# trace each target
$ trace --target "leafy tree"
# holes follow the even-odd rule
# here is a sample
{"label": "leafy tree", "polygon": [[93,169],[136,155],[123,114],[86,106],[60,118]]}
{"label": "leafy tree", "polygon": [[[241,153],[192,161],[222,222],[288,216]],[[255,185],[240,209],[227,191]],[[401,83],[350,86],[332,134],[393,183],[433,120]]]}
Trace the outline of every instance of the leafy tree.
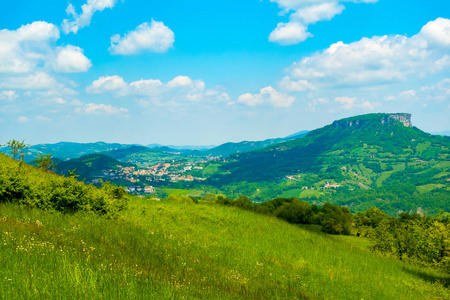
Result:
{"label": "leafy tree", "polygon": [[24,141],[21,142],[14,139],[6,143],[6,146],[10,148],[11,148],[11,156],[15,161],[18,154],[23,162],[24,159],[25,153],[24,155],[23,150],[23,149],[30,145],[24,143]]}
{"label": "leafy tree", "polygon": [[48,170],[56,166],[57,165],[53,163],[52,159],[52,155],[48,154],[47,155],[41,154],[37,154],[37,158],[33,161],[37,163],[39,167],[45,170]]}

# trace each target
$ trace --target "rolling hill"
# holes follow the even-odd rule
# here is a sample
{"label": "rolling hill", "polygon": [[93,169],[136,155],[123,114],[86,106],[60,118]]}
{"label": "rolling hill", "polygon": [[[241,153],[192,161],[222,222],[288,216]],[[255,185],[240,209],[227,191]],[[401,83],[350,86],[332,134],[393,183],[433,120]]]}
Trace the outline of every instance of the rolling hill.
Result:
{"label": "rolling hill", "polygon": [[230,162],[222,164],[217,173],[210,177],[209,182],[222,190],[227,194],[236,195],[242,194],[251,195],[254,200],[262,201],[279,196],[301,197],[315,201],[329,201],[344,204],[357,209],[368,209],[361,198],[367,197],[369,205],[382,206],[391,213],[403,210],[413,210],[426,206],[428,212],[450,208],[448,204],[450,185],[450,138],[428,134],[412,126],[409,114],[370,114],[336,121],[329,125],[310,132],[306,137],[281,143],[262,149],[230,156]]}
{"label": "rolling hill", "polygon": [[[74,208],[88,211],[110,205],[116,201],[112,196],[120,194],[120,189],[100,189],[29,166],[0,155],[0,261],[1,295],[5,298],[44,298],[49,299],[70,298],[183,299],[370,299],[437,299],[450,297],[447,286],[450,281],[449,275],[439,270],[412,265],[370,252],[367,238],[351,236],[333,236],[322,233],[317,226],[301,226],[289,224],[276,218],[210,202],[195,203],[188,197],[172,197],[159,201],[134,197],[130,199],[126,210],[118,210],[115,219],[88,213],[75,213]],[[10,193],[10,187],[26,193]]]}
{"label": "rolling hill", "polygon": [[75,174],[78,175],[80,180],[86,179],[89,183],[94,178],[104,177],[101,171],[112,170],[118,170],[123,167],[132,167],[135,165],[128,163],[119,161],[106,155],[102,154],[90,154],[81,157],[58,163],[55,168],[55,173],[62,175],[67,175],[69,171],[74,171]]}

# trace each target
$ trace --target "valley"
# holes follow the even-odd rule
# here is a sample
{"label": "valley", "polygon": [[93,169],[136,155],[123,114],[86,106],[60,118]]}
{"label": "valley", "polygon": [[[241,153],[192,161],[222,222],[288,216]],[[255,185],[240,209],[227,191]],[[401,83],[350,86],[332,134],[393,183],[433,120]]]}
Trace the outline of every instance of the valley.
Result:
{"label": "valley", "polygon": [[[233,144],[233,153],[229,155],[230,143],[207,150],[172,149],[167,147],[149,148],[135,145],[99,144],[80,145],[75,148],[85,153],[90,151],[98,153],[58,162],[55,171],[63,176],[73,169],[80,180],[98,185],[104,180],[126,187],[130,193],[158,197],[167,196],[167,190],[178,190],[184,194],[200,197],[210,194],[220,194],[235,198],[244,194],[256,202],[263,202],[278,197],[297,197],[319,205],[327,202],[347,206],[354,211],[363,211],[372,206],[378,207],[393,215],[403,212],[421,211],[430,214],[450,209],[449,193],[450,189],[450,138],[430,135],[412,126],[410,114],[370,114],[336,121],[325,127],[283,139],[274,140],[252,143],[254,150],[247,152],[248,142]],[[62,145],[47,146],[49,150],[56,146],[59,150]],[[27,149],[27,155],[31,155],[32,151]],[[39,146],[31,149],[43,149]],[[58,153],[55,149],[49,153]]]}

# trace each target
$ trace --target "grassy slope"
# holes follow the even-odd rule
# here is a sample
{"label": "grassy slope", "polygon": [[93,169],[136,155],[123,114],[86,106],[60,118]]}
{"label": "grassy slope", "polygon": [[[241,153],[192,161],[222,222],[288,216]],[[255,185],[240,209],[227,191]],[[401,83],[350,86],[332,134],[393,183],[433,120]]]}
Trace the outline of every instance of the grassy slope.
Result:
{"label": "grassy slope", "polygon": [[177,203],[149,201],[135,198],[120,220],[109,220],[89,215],[65,215],[34,210],[20,209],[16,206],[5,204],[0,205],[0,293],[5,298],[17,297],[22,298],[178,298],[228,299],[244,298],[253,299],[300,299],[304,298],[349,299],[445,299],[450,297],[450,293],[439,280],[449,282],[449,276],[432,270],[409,266],[397,261],[381,257],[362,249],[366,241],[355,237],[344,238],[322,234],[314,227],[298,227],[276,219],[233,208],[207,204]]}

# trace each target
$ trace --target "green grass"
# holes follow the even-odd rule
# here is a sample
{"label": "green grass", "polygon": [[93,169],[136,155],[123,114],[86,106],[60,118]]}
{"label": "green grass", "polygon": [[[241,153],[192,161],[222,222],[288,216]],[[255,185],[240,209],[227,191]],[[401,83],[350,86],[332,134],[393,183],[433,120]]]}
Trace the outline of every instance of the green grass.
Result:
{"label": "green grass", "polygon": [[381,173],[380,177],[376,180],[376,183],[377,187],[381,187],[383,183],[383,181],[390,177],[395,171],[394,170],[392,171],[386,171],[382,173]]}
{"label": "green grass", "polygon": [[188,196],[186,195],[194,196],[202,194],[202,192],[201,191],[182,189],[174,189],[164,188],[160,190],[168,195],[173,194],[171,195],[182,196]]}
{"label": "green grass", "polygon": [[140,299],[425,299],[449,299],[450,293],[443,283],[449,283],[449,276],[436,271],[407,265],[401,262],[374,254],[363,248],[367,240],[362,238],[332,236],[321,233],[317,227],[302,228],[277,219],[233,208],[203,203],[155,201],[134,198],[120,219],[111,220],[88,214],[69,215],[21,208],[8,204],[0,204],[0,298],[55,299],[97,299],[101,298]]}
{"label": "green grass", "polygon": [[416,187],[419,193],[426,193],[436,189],[439,189],[445,187],[445,185],[441,184],[429,184],[425,185],[419,186]]}
{"label": "green grass", "polygon": [[285,191],[279,196],[282,198],[300,197],[300,193],[301,194],[303,190],[301,189],[292,189],[290,190]]}

